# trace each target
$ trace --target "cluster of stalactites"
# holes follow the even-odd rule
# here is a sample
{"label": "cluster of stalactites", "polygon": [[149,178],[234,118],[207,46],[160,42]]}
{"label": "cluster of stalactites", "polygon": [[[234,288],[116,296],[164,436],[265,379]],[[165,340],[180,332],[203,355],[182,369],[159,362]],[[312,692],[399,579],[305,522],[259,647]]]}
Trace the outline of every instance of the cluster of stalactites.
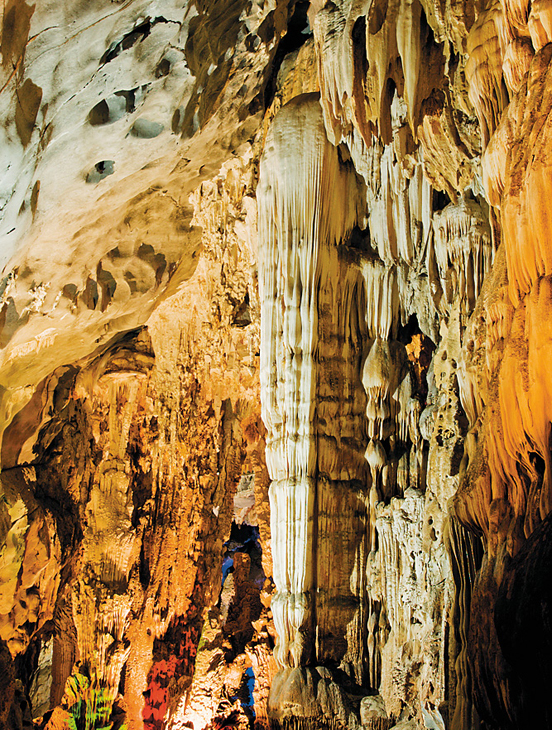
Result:
{"label": "cluster of stalactites", "polygon": [[495,0],[487,11],[480,15],[468,37],[467,43],[469,58],[466,68],[466,74],[469,86],[469,98],[476,111],[480,125],[483,144],[487,145],[491,136],[498,125],[502,114],[509,101],[508,92],[503,80],[503,67],[505,48],[505,29],[502,10],[499,0]]}
{"label": "cluster of stalactites", "polygon": [[378,130],[385,142],[390,142],[391,124],[391,106],[395,88],[404,87],[401,91],[407,104],[410,124],[414,132],[415,118],[419,105],[418,90],[422,57],[422,5],[416,0],[401,2],[394,0],[390,2],[374,2],[368,7],[356,3],[328,4],[315,15],[313,29],[318,54],[322,104],[329,137],[337,144],[356,128],[368,146],[372,133]]}
{"label": "cluster of stalactites", "polygon": [[[552,338],[549,326],[552,296],[551,277],[539,278],[518,308],[512,307],[505,275],[505,251],[500,249],[490,282],[486,283],[478,307],[478,315],[470,321],[466,334],[466,349],[459,365],[458,378],[463,406],[469,420],[470,429],[466,437],[464,486],[457,501],[458,515],[464,523],[476,528],[485,538],[491,551],[502,541],[512,555],[519,549],[523,536],[528,537],[537,525],[550,511],[552,502],[550,452],[549,446],[552,411],[549,405],[552,391],[548,369]],[[507,538],[496,533],[508,528]]]}
{"label": "cluster of stalactites", "polygon": [[537,54],[531,64],[522,86],[511,102],[483,157],[483,172],[489,199],[492,204],[499,207],[508,266],[510,298],[515,307],[531,289],[539,277],[552,275],[552,257],[548,243],[550,224],[550,169],[547,160],[552,132],[548,122],[535,124],[535,119],[547,120],[552,102],[550,88],[551,73],[549,65],[552,52],[549,44]]}
{"label": "cluster of stalactites", "polygon": [[370,204],[370,229],[372,233],[372,244],[379,257],[388,266],[399,261],[410,267],[420,255],[431,229],[432,203],[432,190],[430,184],[423,174],[421,162],[416,159],[408,172],[405,170],[398,143],[401,131],[398,131],[392,144],[386,146],[381,152],[378,160],[380,175],[377,187],[373,185],[369,186]]}
{"label": "cluster of stalactites", "polygon": [[472,312],[481,289],[485,275],[490,270],[494,253],[488,219],[477,202],[461,198],[458,203],[451,203],[441,211],[434,214],[433,219],[434,238],[433,243],[438,272],[446,304],[450,305],[459,295],[464,313],[468,314]]}
{"label": "cluster of stalactites", "polygon": [[[470,56],[466,69],[470,98],[478,115],[486,147],[481,162],[487,200],[498,211],[503,249],[501,253],[502,282],[494,266],[493,280],[482,295],[479,317],[485,324],[484,331],[471,324],[471,350],[466,353],[459,377],[464,407],[471,423],[466,441],[466,488],[462,491],[464,502],[458,500],[464,522],[476,527],[489,541],[489,552],[502,542],[512,554],[550,510],[552,489],[549,440],[552,415],[548,406],[550,386],[545,364],[549,353],[550,283],[552,275],[552,257],[549,244],[551,172],[549,157],[552,128],[548,120],[552,106],[550,62],[552,58],[552,4],[525,0],[496,0],[477,19],[466,43]],[[503,525],[509,525],[507,538],[497,537]],[[477,348],[485,353],[480,359]]]}
{"label": "cluster of stalactites", "polygon": [[366,407],[368,442],[365,454],[372,476],[371,489],[374,493],[371,501],[379,501],[383,498],[387,500],[395,490],[395,486],[388,483],[390,476],[388,466],[388,451],[393,452],[396,444],[400,442],[404,444],[408,441],[412,431],[417,429],[416,418],[418,414],[411,407],[412,390],[404,346],[396,341],[377,338],[371,346],[363,366],[362,380],[367,399]]}
{"label": "cluster of stalactites", "polygon": [[466,76],[469,87],[469,98],[475,109],[479,120],[485,147],[498,127],[511,95],[520,91],[533,58],[552,38],[552,8],[548,2],[530,2],[526,0],[493,0],[489,7],[478,17],[467,39],[467,47],[469,58],[466,68]]}

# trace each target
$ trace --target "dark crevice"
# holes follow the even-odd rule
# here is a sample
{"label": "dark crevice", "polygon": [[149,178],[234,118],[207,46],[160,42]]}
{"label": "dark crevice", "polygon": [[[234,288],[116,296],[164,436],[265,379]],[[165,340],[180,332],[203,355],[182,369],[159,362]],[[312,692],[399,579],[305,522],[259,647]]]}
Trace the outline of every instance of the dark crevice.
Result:
{"label": "dark crevice", "polygon": [[[424,334],[420,328],[416,314],[412,314],[406,323],[400,326],[397,337],[398,341],[405,346],[412,376],[412,382],[414,386],[414,395],[425,405],[428,393],[427,374],[432,360],[435,349],[435,344],[429,337]],[[462,454],[459,455],[461,460]]]}
{"label": "dark crevice", "polygon": [[375,0],[370,7],[368,19],[369,21],[369,33],[373,35],[377,34],[382,27],[385,21],[387,12],[387,7],[388,5],[387,0]]}
{"label": "dark crevice", "polygon": [[86,181],[88,183],[94,184],[99,182],[114,172],[114,160],[104,160],[99,162],[95,165],[94,169],[87,174]]}
{"label": "dark crevice", "polygon": [[432,29],[427,20],[427,16],[422,6],[420,17],[420,37],[426,49],[430,49],[438,45],[435,40],[435,37]]}
{"label": "dark crevice", "polygon": [[112,43],[102,56],[100,60],[100,67],[110,62],[124,51],[134,46],[137,42],[141,42],[148,37],[153,26],[158,23],[164,23],[172,22],[160,16],[153,19],[148,18],[122,37],[119,41]]}
{"label": "dark crevice", "polygon": [[382,141],[386,145],[391,143],[393,138],[392,131],[391,106],[396,92],[400,95],[397,86],[393,78],[388,78],[384,87],[382,94],[380,118],[380,133]]}
{"label": "dark crevice", "polygon": [[126,281],[130,289],[131,295],[135,294],[138,290],[137,282],[133,273],[127,270],[124,274],[125,281]]}
{"label": "dark crevice", "polygon": [[247,292],[244,299],[241,303],[237,304],[234,310],[232,318],[232,325],[238,327],[245,327],[252,323],[251,315],[249,293]]}
{"label": "dark crevice", "polygon": [[160,62],[156,68],[155,73],[155,78],[161,78],[168,75],[170,72],[171,66],[170,62],[167,58],[163,58]]}
{"label": "dark crevice", "polygon": [[449,472],[450,476],[454,476],[460,473],[460,467],[464,455],[464,451],[465,447],[463,438],[462,438],[455,441],[450,461],[450,467]]}
{"label": "dark crevice", "polygon": [[[240,579],[235,585],[235,594],[226,607],[226,614],[223,626],[223,632],[228,643],[225,653],[225,662],[230,663],[241,653],[254,634],[253,622],[259,618],[262,608],[260,600],[260,591],[266,579],[262,566],[262,552],[258,528],[245,523],[241,524],[232,522],[230,538],[225,544],[222,565],[222,588],[229,573],[235,573],[236,569],[235,561],[239,557],[243,565],[247,566],[247,562],[243,563],[243,554],[247,554],[249,558],[249,568],[246,575],[241,574]],[[222,590],[219,600],[219,608],[225,602]],[[245,613],[249,613],[248,620],[244,620]],[[241,567],[238,572],[243,572]]]}
{"label": "dark crevice", "polygon": [[371,237],[369,228],[361,229],[356,225],[351,231],[350,238],[348,242],[348,247],[367,253],[374,253],[371,244]]}
{"label": "dark crevice", "polygon": [[360,16],[356,20],[352,30],[353,58],[353,93],[354,97],[357,101],[357,111],[362,131],[365,137],[368,133],[368,128],[371,126],[366,117],[366,106],[364,102],[366,95],[366,79],[369,68],[369,63],[366,50],[366,16]]}
{"label": "dark crevice", "polygon": [[406,323],[400,325],[397,337],[398,341],[405,345],[405,346],[410,343],[414,335],[421,334],[416,314],[412,314]]}
{"label": "dark crevice", "polygon": [[366,20],[365,16],[360,16],[355,22],[352,32],[353,49],[354,59],[355,73],[358,73],[360,78],[365,78],[369,65],[366,52]]}
{"label": "dark crevice", "polygon": [[148,84],[128,90],[121,90],[97,103],[90,111],[88,117],[89,123],[93,126],[101,126],[114,123],[128,114],[134,112],[137,106],[142,101]]}
{"label": "dark crevice", "polygon": [[288,23],[287,31],[278,45],[270,70],[269,76],[265,85],[264,94],[264,103],[265,109],[269,107],[273,100],[276,90],[278,73],[285,57],[289,54],[299,49],[312,35],[307,14],[309,4],[308,0],[299,0],[295,5],[293,13]]}
{"label": "dark crevice", "polygon": [[89,277],[86,284],[85,288],[81,296],[82,300],[89,310],[94,310],[98,302],[99,297],[97,284],[94,280]]}
{"label": "dark crevice", "polygon": [[76,285],[69,283],[64,286],[61,294],[75,304],[77,299],[78,291]]}
{"label": "dark crevice", "polygon": [[451,203],[451,199],[446,191],[440,191],[434,189],[432,199],[432,208],[434,212],[442,210],[446,207]]}
{"label": "dark crevice", "polygon": [[141,244],[137,252],[137,256],[151,266],[155,273],[156,282],[156,286],[159,286],[162,280],[163,275],[166,269],[167,264],[165,256],[161,253],[156,254],[152,246],[148,244]]}
{"label": "dark crevice", "polygon": [[105,311],[111,300],[117,286],[117,284],[112,274],[103,268],[100,261],[97,268],[97,282],[101,290],[101,312]]}

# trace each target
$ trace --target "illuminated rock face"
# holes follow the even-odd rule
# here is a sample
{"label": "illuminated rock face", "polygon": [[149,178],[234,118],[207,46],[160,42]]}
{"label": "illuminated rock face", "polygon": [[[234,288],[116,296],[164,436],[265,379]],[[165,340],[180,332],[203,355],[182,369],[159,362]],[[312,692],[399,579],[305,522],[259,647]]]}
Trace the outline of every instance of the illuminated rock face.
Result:
{"label": "illuminated rock face", "polygon": [[0,532],[0,728],[49,728],[203,729],[229,727],[429,728],[514,730],[551,726],[549,650],[552,379],[550,373],[552,302],[549,205],[552,9],[548,2],[403,0],[222,2],[9,2],[2,9],[0,191],[3,278],[0,295]]}
{"label": "illuminated rock face", "polygon": [[[476,200],[462,200],[435,212],[433,191],[415,158],[408,172],[396,170],[399,184],[385,174],[400,162],[391,144],[367,151],[365,165],[373,165],[375,176],[355,174],[353,151],[333,146],[327,139],[318,96],[306,94],[280,110],[269,133],[261,161],[259,188],[259,270],[261,305],[261,390],[267,439],[275,593],[271,606],[279,639],[274,652],[281,669],[273,684],[269,708],[278,722],[359,724],[370,713],[359,702],[369,689],[380,694],[381,721],[388,727],[407,716],[440,722],[449,697],[445,688],[460,647],[447,648],[456,592],[446,545],[450,540],[445,503],[456,492],[464,426],[452,366],[442,361],[460,357],[460,329],[473,307],[493,253],[488,221]],[[451,699],[461,715],[470,716],[470,697],[460,680]],[[393,130],[395,142],[407,121],[395,99]],[[302,190],[305,205],[296,205]]]}
{"label": "illuminated rock face", "polygon": [[[537,584],[546,578],[546,516],[550,513],[548,483],[550,457],[546,343],[549,316],[547,233],[548,227],[546,130],[549,59],[547,9],[491,4],[486,8],[463,6],[464,17],[441,15],[439,7],[406,3],[363,6],[338,2],[309,9],[319,62],[320,100],[327,137],[338,148],[340,168],[327,201],[325,179],[301,183],[304,168],[324,167],[321,145],[304,144],[306,99],[279,112],[263,153],[258,194],[263,330],[261,383],[271,485],[273,550],[283,570],[275,569],[274,616],[280,639],[274,654],[281,666],[270,698],[276,720],[353,724],[368,716],[351,701],[354,685],[370,686],[384,701],[370,708],[370,722],[391,723],[410,718],[429,727],[475,728],[478,713],[493,727],[522,727],[527,720],[546,725],[550,720],[549,702],[538,695],[523,662],[540,665],[539,687],[547,671],[534,624],[547,634],[531,597],[544,608],[550,600]],[[310,282],[288,261],[302,260],[305,230],[314,236]],[[333,309],[325,300],[324,259],[332,248]],[[318,187],[317,207],[297,209],[295,183],[312,199],[311,184]],[[342,220],[341,194],[356,208],[355,221]],[[331,239],[326,238],[318,221],[334,215]],[[358,174],[352,193],[339,178],[352,170]],[[332,363],[342,359],[335,371],[324,355],[327,338],[332,339]],[[366,419],[359,418],[359,403],[366,404]],[[362,228],[362,245],[351,232]],[[339,473],[341,456],[350,473]],[[298,328],[296,311],[305,313]]]}

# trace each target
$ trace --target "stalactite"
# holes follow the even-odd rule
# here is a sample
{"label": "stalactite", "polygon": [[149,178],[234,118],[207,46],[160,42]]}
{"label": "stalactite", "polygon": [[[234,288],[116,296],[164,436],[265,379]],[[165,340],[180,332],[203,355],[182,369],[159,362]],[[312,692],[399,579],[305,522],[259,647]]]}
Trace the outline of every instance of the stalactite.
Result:
{"label": "stalactite", "polygon": [[470,99],[476,111],[480,124],[484,146],[486,146],[499,123],[502,113],[509,102],[507,90],[503,81],[503,61],[506,43],[506,32],[503,13],[499,0],[494,0],[486,11],[479,16],[468,37],[468,46],[469,58],[466,68]]}
{"label": "stalactite", "polygon": [[434,232],[434,248],[441,284],[449,306],[455,298],[460,297],[465,317],[473,311],[485,277],[491,267],[494,255],[488,219],[476,201],[462,199],[456,204],[450,204],[443,210],[434,214],[433,220]]}

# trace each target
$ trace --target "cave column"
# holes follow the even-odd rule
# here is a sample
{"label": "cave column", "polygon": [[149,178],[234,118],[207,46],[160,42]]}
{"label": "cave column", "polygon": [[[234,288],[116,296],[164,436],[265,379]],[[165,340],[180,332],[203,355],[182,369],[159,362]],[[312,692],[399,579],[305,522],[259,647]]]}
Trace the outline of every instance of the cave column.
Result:
{"label": "cave column", "polygon": [[[338,608],[327,603],[344,581],[349,585],[354,568],[354,550],[365,524],[352,528],[348,523],[358,509],[358,494],[346,495],[350,480],[362,483],[365,444],[360,444],[355,465],[345,464],[348,445],[340,442],[342,431],[354,443],[366,413],[360,376],[359,298],[356,287],[361,278],[358,266],[346,274],[349,264],[340,261],[338,244],[349,236],[361,207],[358,180],[352,169],[341,164],[337,151],[327,140],[317,94],[298,96],[279,112],[268,135],[261,165],[258,193],[259,213],[259,275],[261,299],[261,391],[263,419],[267,428],[267,463],[272,483],[270,489],[272,545],[276,591],[271,605],[278,637],[275,655],[284,675],[292,670],[343,658],[346,636],[336,643],[332,634],[340,622],[334,615]],[[351,373],[343,375],[344,357],[353,363]],[[360,393],[361,403],[355,406],[355,386]],[[356,323],[351,335],[349,322]]]}

